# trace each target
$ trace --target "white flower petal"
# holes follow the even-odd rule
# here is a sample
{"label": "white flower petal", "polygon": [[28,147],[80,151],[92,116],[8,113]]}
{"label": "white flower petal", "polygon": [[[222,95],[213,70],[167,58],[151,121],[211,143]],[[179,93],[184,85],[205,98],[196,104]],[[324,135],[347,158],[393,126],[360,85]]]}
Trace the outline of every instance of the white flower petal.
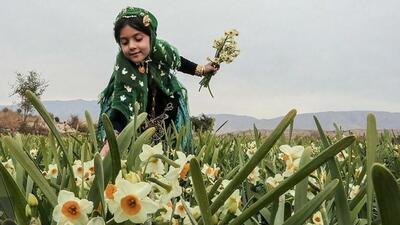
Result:
{"label": "white flower petal", "polygon": [[56,205],[56,206],[53,210],[52,216],[54,221],[59,222],[62,217],[61,209],[61,205]]}
{"label": "white flower petal", "polygon": [[76,200],[75,195],[74,197],[74,193],[64,190],[62,190],[59,192],[58,199],[58,203],[61,204],[65,203],[67,201],[72,200]]}
{"label": "white flower petal", "polygon": [[129,218],[129,220],[133,222],[134,223],[138,223],[143,224],[148,218],[146,213],[142,210],[140,211],[134,216]]}
{"label": "white flower petal", "polygon": [[280,151],[281,151],[286,154],[290,154],[291,150],[291,147],[288,145],[282,145],[279,147]]}
{"label": "white flower petal", "polygon": [[147,197],[145,197],[141,202],[142,210],[147,213],[154,213],[159,209],[159,205],[157,204],[149,198]]}
{"label": "white flower petal", "polygon": [[113,218],[116,223],[121,223],[129,219],[129,216],[123,212],[124,211],[120,208],[118,208],[118,209],[114,214],[114,218]]}
{"label": "white flower petal", "polygon": [[147,196],[151,190],[151,185],[145,182],[138,182],[140,183],[135,183],[131,185],[132,190],[130,190],[134,193],[141,199]]}
{"label": "white flower petal", "polygon": [[86,199],[81,199],[79,202],[79,204],[81,208],[82,211],[86,214],[90,214],[92,212],[93,208],[93,202],[89,201]]}

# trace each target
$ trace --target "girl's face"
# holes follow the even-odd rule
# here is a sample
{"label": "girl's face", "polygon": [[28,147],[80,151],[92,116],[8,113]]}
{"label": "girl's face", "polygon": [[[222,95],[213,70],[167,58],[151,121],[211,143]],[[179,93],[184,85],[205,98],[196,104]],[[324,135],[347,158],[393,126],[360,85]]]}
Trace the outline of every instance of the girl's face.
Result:
{"label": "girl's face", "polygon": [[120,44],[123,54],[131,61],[135,63],[138,63],[143,61],[150,53],[150,37],[146,34],[142,32],[135,29],[128,25],[127,25],[121,29],[120,36]]}

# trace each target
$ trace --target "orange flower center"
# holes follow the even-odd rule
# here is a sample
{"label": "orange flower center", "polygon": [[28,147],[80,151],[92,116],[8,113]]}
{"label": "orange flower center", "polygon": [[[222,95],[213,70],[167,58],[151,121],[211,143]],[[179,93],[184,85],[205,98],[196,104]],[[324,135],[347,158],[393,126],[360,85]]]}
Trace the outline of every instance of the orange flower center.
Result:
{"label": "orange flower center", "polygon": [[287,154],[283,154],[282,159],[285,161],[289,160],[289,156]]}
{"label": "orange flower center", "polygon": [[159,162],[160,159],[156,158],[152,158],[150,161],[150,162],[155,164]]}
{"label": "orange flower center", "polygon": [[123,211],[127,214],[131,216],[136,215],[141,209],[141,203],[139,198],[135,195],[128,195],[124,197],[121,200],[120,204]]}
{"label": "orange flower center", "polygon": [[73,220],[78,219],[80,216],[80,208],[79,204],[75,201],[68,201],[64,203],[62,207],[62,212],[68,219]]}
{"label": "orange flower center", "polygon": [[95,172],[95,167],[90,167],[89,170],[91,173],[92,174],[96,173]]}
{"label": "orange flower center", "polygon": [[189,163],[186,163],[183,168],[181,172],[180,171],[180,176],[181,178],[185,178],[190,169],[190,167]]}
{"label": "orange flower center", "polygon": [[184,206],[182,204],[178,206],[177,207],[177,211],[181,213],[185,212]]}
{"label": "orange flower center", "polygon": [[322,222],[321,221],[320,217],[316,217],[315,220],[315,222],[320,223],[318,222]]}
{"label": "orange flower center", "polygon": [[77,168],[77,173],[79,174],[83,174],[83,166],[82,168],[81,166]]}
{"label": "orange flower center", "polygon": [[105,190],[106,198],[113,200],[114,198],[114,193],[117,191],[117,187],[114,185],[110,183],[109,183],[106,188]]}
{"label": "orange flower center", "polygon": [[208,173],[206,174],[212,174],[214,171],[212,167],[208,167],[206,172]]}
{"label": "orange flower center", "polygon": [[173,206],[172,202],[170,200],[167,204],[167,207],[172,208]]}
{"label": "orange flower center", "polygon": [[49,172],[53,175],[56,175],[58,173],[58,169],[54,168]]}

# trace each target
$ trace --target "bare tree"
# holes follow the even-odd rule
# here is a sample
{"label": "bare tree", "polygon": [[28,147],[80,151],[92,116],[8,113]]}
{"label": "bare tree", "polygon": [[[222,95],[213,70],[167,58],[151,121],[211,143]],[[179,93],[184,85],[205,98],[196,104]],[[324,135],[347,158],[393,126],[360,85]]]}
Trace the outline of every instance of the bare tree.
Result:
{"label": "bare tree", "polygon": [[12,91],[10,95],[11,96],[17,95],[19,97],[19,101],[18,105],[23,117],[25,123],[27,116],[33,109],[33,107],[26,97],[25,92],[28,90],[32,91],[39,99],[43,93],[48,86],[48,82],[43,79],[40,79],[40,74],[35,71],[29,71],[27,75],[17,72],[16,75],[16,82],[12,85],[11,89]]}

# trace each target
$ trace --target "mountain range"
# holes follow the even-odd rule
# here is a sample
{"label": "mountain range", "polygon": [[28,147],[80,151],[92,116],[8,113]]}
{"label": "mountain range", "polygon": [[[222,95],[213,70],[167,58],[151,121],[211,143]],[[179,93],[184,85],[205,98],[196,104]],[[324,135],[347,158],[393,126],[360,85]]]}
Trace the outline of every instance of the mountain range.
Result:
{"label": "mountain range", "polygon": [[[395,112],[373,111],[329,111],[327,112],[305,113],[296,115],[294,125],[294,129],[301,130],[314,130],[316,129],[313,117],[315,115],[319,120],[324,130],[334,130],[334,123],[346,130],[350,130],[366,129],[366,120],[368,113],[373,113],[376,117],[378,129],[400,129],[400,113]],[[250,116],[229,114],[205,114],[214,118],[215,118],[215,129],[222,125],[225,121],[229,121],[219,130],[223,133],[244,131],[252,129],[254,124],[258,129],[273,130],[283,117],[279,117],[268,119],[259,119]],[[48,111],[63,120],[68,120],[72,115],[76,115],[83,119],[85,110],[87,110],[92,116],[95,121],[98,117],[99,113],[99,107],[96,101],[80,100],[56,101],[42,101]],[[17,109],[17,105],[12,105],[4,106],[0,105],[0,110],[6,107],[13,110]]]}

